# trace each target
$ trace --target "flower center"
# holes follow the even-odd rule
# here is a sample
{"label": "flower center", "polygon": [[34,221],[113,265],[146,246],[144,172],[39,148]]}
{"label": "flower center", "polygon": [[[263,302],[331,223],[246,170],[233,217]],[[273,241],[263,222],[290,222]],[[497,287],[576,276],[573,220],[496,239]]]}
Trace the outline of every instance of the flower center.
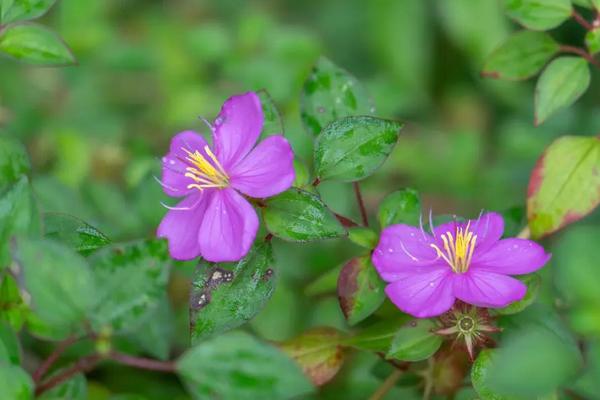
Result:
{"label": "flower center", "polygon": [[429,245],[436,250],[437,256],[442,258],[445,260],[455,273],[463,273],[467,271],[469,267],[475,247],[477,236],[475,235],[469,229],[470,221],[465,228],[457,228],[455,233],[456,237],[455,239],[450,231],[440,235],[444,245],[443,250],[438,246],[434,244]]}
{"label": "flower center", "polygon": [[189,189],[195,188],[201,191],[207,188],[226,188],[229,184],[229,178],[214,154],[207,145],[203,149],[213,163],[212,163],[196,149],[192,154],[187,148],[182,148],[187,154],[186,160],[190,165],[186,169],[185,177],[189,178],[195,182],[190,184],[186,187]]}

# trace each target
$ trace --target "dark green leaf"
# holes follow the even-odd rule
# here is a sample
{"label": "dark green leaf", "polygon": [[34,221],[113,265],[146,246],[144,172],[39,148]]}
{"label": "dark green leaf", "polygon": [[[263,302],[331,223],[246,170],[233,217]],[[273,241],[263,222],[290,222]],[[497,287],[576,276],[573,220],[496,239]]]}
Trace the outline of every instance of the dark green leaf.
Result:
{"label": "dark green leaf", "polygon": [[19,365],[21,361],[21,349],[19,341],[15,333],[11,327],[7,323],[0,322],[0,364],[5,363]]}
{"label": "dark green leaf", "polygon": [[372,174],[388,157],[397,141],[402,124],[398,122],[365,116],[353,116],[334,121],[325,127],[316,140],[314,157],[316,174],[321,180],[358,181]]}
{"label": "dark green leaf", "polygon": [[166,290],[169,276],[169,262],[166,242],[162,240],[145,240],[122,245],[114,245],[106,247],[96,252],[90,259],[95,285],[97,287],[92,318],[96,328],[109,324],[117,331],[133,330],[147,318],[155,312]]}
{"label": "dark green leaf", "polygon": [[41,17],[43,15],[52,7],[56,0],[0,0],[0,25],[5,25],[13,22],[29,20]]}
{"label": "dark green leaf", "polygon": [[276,279],[274,275],[271,242],[265,242],[256,245],[245,258],[236,263],[218,264],[203,262],[197,267],[190,295],[190,323],[192,342],[197,343],[204,338],[238,327],[251,319],[264,307],[274,291]]}
{"label": "dark green leaf", "polygon": [[559,44],[548,34],[541,32],[528,31],[524,30],[516,33],[511,36],[497,49],[491,54],[484,67],[482,75],[494,78],[510,80],[519,80],[526,79],[538,73],[546,64],[559,50]]}
{"label": "dark green leaf", "polygon": [[280,344],[280,348],[300,365],[305,373],[315,385],[322,386],[333,378],[341,368],[344,362],[345,356],[343,347],[338,344],[342,334],[334,328],[315,328],[293,339],[287,341]]}
{"label": "dark green leaf", "polygon": [[29,313],[29,310],[27,306],[23,301],[17,283],[11,275],[6,274],[1,278],[0,285],[0,310],[3,310],[0,314],[0,321],[4,321],[16,331],[19,331],[26,320]]}
{"label": "dark green leaf", "polygon": [[423,319],[416,319],[406,324],[398,330],[394,337],[390,348],[386,355],[387,358],[392,358],[404,361],[411,361],[411,362],[424,360],[432,356],[440,347],[442,343],[442,337],[433,333],[435,325],[431,320]]}
{"label": "dark green leaf", "polygon": [[542,281],[540,276],[534,273],[527,275],[515,277],[520,280],[527,285],[527,292],[524,298],[518,301],[513,303],[506,307],[494,310],[494,312],[505,315],[514,314],[522,311],[536,300]]}
{"label": "dark green leaf", "polygon": [[499,395],[489,388],[487,381],[488,377],[488,370],[491,364],[495,351],[491,349],[485,349],[481,351],[473,365],[471,371],[471,380],[474,388],[482,400],[520,400],[514,396],[507,396]]}
{"label": "dark green leaf", "polygon": [[0,388],[3,399],[18,400],[30,400],[34,398],[34,386],[31,378],[23,369],[18,366],[4,363],[0,363]]}
{"label": "dark green leaf", "polygon": [[109,244],[110,241],[104,234],[82,220],[68,214],[56,213],[45,213],[43,217],[44,233],[46,237],[54,239],[67,245],[78,252],[84,255],[89,255],[94,251]]}
{"label": "dark green leaf", "polygon": [[[47,391],[37,398],[39,400],[88,400],[87,383],[85,376],[80,373]],[[51,375],[51,377],[59,374],[64,370],[58,370],[57,372]]]}
{"label": "dark green leaf", "polygon": [[342,340],[341,344],[353,347],[361,350],[387,353],[397,332],[407,321],[410,317],[401,317],[403,318],[391,319],[387,319],[373,324],[355,333],[352,337]]}
{"label": "dark green leaf", "polygon": [[168,360],[170,353],[172,340],[174,336],[175,319],[166,291],[165,294],[159,303],[157,309],[147,318],[143,321],[136,331],[129,335],[129,339],[136,345],[138,345],[146,352],[156,358],[162,360]]}
{"label": "dark green leaf", "polygon": [[350,115],[367,115],[375,112],[374,106],[366,90],[357,79],[346,71],[338,67],[326,58],[321,57],[304,84],[302,96],[301,116],[307,131],[314,135],[318,135],[324,127],[333,121]]}
{"label": "dark green leaf", "polygon": [[535,124],[538,125],[542,123],[551,115],[560,109],[570,106],[586,91],[590,83],[590,71],[586,60],[580,57],[564,56],[553,60],[544,71],[537,82],[535,93]]}
{"label": "dark green leaf", "polygon": [[353,325],[365,319],[378,309],[385,299],[385,285],[379,276],[372,263],[370,255],[354,258],[345,265],[341,271],[338,280],[337,292],[341,308],[349,324]]}
{"label": "dark green leaf", "polygon": [[416,225],[420,223],[421,209],[421,205],[418,192],[413,189],[404,189],[392,193],[386,196],[379,205],[378,218],[381,228],[384,228],[390,225],[399,224]]}
{"label": "dark green leaf", "polygon": [[0,193],[4,192],[9,186],[19,181],[22,175],[27,174],[30,170],[30,164],[28,156],[24,146],[19,142],[4,136],[0,136]]}
{"label": "dark green leaf", "polygon": [[547,30],[555,27],[561,24],[571,16],[572,8],[570,0],[505,0],[505,6],[507,14],[521,24],[526,27],[533,30]]}
{"label": "dark green leaf", "polygon": [[295,188],[293,188],[268,200],[263,210],[264,221],[269,232],[275,236],[289,241],[302,242],[338,237],[347,233],[338,220],[317,195]]}
{"label": "dark green leaf", "polygon": [[19,240],[15,256],[20,267],[17,273],[21,278],[27,292],[31,298],[31,309],[41,321],[52,327],[56,327],[66,331],[78,331],[82,326],[95,299],[96,292],[93,281],[92,275],[85,259],[67,247],[49,240],[29,239]]}
{"label": "dark green leaf", "polygon": [[37,65],[55,66],[70,65],[76,62],[74,56],[59,36],[55,33],[40,25],[32,24],[25,24],[6,27],[0,34],[0,52],[8,55],[14,59]]}
{"label": "dark green leaf", "polygon": [[208,341],[203,342],[186,352],[177,363],[177,371],[186,384],[191,395],[196,399],[218,398],[224,400],[286,399],[306,394],[314,390],[298,365],[279,350],[267,344],[261,342],[246,333],[235,332],[218,336]]}

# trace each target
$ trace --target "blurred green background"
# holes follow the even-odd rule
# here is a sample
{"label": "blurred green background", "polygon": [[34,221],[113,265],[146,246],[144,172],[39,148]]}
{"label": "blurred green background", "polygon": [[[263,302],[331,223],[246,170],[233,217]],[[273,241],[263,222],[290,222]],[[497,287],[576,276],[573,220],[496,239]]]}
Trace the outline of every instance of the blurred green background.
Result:
{"label": "blurred green background", "polygon": [[[152,177],[160,174],[159,158],[165,153],[171,136],[184,128],[207,132],[199,117],[214,119],[224,99],[237,92],[266,88],[284,115],[286,133],[299,157],[310,164],[313,139],[303,130],[299,115],[299,93],[313,63],[323,54],[367,84],[377,106],[377,115],[407,122],[399,143],[387,164],[362,185],[367,206],[373,211],[385,194],[407,185],[421,192],[425,210],[474,216],[482,209],[502,211],[523,206],[529,173],[542,150],[558,136],[566,134],[591,135],[600,131],[598,75],[594,70],[591,89],[576,105],[558,113],[540,128],[533,127],[533,81],[517,83],[488,80],[478,75],[486,56],[512,32],[518,29],[503,13],[499,0],[322,0],[318,1],[156,0],[61,0],[41,22],[59,32],[74,52],[80,65],[64,68],[38,68],[0,59],[0,135],[19,137],[28,147],[35,172],[33,182],[42,210],[72,213],[98,228],[115,241],[152,236],[165,211],[158,202],[167,200]],[[304,290],[314,279],[360,251],[342,240],[313,245],[292,245],[277,241],[275,249],[281,277],[273,299],[249,327],[258,335],[271,340],[288,339],[312,326],[327,325],[347,329],[335,295],[308,296]],[[176,380],[140,371],[105,368],[91,375],[90,398],[107,399],[110,393],[138,393],[151,398],[186,398]],[[563,299],[561,294],[581,285],[565,271],[573,261],[586,264],[597,281],[600,273],[591,266],[597,259],[577,261],[572,245],[560,243],[562,253],[545,269],[542,302],[562,307],[577,306],[579,297]],[[176,354],[188,345],[187,294],[194,263],[181,263],[172,278],[170,301],[174,328],[161,334]],[[353,388],[343,399],[365,399],[381,382],[371,371],[378,358],[363,353],[355,358],[322,396],[334,398],[340,387]],[[327,183],[320,186],[324,199],[336,212],[359,219],[351,185]],[[600,297],[590,288],[582,301],[592,310],[573,323],[578,331],[593,336],[600,332]],[[578,24],[568,22],[552,33],[564,42],[580,42],[585,32]],[[568,239],[592,252],[600,231],[592,226]],[[555,269],[565,274],[566,290],[557,291],[554,284]],[[591,225],[600,218],[594,214],[585,224]],[[125,346],[146,348],[135,340]],[[387,398],[399,398],[400,388]]]}

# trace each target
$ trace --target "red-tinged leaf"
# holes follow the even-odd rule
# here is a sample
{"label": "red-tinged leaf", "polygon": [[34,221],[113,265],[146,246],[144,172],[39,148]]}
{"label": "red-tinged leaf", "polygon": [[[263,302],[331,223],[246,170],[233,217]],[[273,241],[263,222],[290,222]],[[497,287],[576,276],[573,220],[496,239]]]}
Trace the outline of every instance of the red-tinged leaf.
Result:
{"label": "red-tinged leaf", "polygon": [[351,260],[343,267],[338,279],[338,296],[341,308],[349,324],[353,325],[363,320],[376,311],[385,299],[384,283],[378,275],[371,261],[370,256],[363,256]]}
{"label": "red-tinged leaf", "polygon": [[319,386],[323,385],[332,379],[337,373],[343,364],[345,356],[345,352],[343,347],[339,343],[342,337],[342,333],[333,328],[324,327],[311,330],[295,338],[280,344],[280,348],[300,365],[305,373],[315,385]]}
{"label": "red-tinged leaf", "polygon": [[557,140],[550,145],[538,161],[532,172],[529,184],[527,200],[529,227],[533,238],[538,238],[549,234],[586,216],[600,203],[600,139],[596,137],[587,137],[565,136]]}

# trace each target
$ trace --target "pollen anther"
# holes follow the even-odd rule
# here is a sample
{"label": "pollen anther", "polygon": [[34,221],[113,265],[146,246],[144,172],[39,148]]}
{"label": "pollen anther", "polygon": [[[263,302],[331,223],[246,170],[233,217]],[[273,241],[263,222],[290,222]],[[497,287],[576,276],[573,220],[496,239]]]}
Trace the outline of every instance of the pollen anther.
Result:
{"label": "pollen anther", "polygon": [[186,169],[185,177],[190,178],[193,182],[186,187],[189,189],[197,189],[201,191],[208,188],[223,188],[229,186],[229,177],[216,157],[209,147],[205,145],[204,150],[211,162],[197,150],[192,152],[185,148],[181,148],[187,155],[186,160],[190,165]]}
{"label": "pollen anther", "polygon": [[475,235],[469,230],[470,226],[470,221],[465,228],[457,228],[455,233],[456,237],[455,239],[450,231],[440,235],[443,243],[443,252],[437,244],[430,244],[430,246],[436,250],[438,257],[443,259],[452,269],[456,273],[466,273],[471,262],[477,239],[477,235]]}

